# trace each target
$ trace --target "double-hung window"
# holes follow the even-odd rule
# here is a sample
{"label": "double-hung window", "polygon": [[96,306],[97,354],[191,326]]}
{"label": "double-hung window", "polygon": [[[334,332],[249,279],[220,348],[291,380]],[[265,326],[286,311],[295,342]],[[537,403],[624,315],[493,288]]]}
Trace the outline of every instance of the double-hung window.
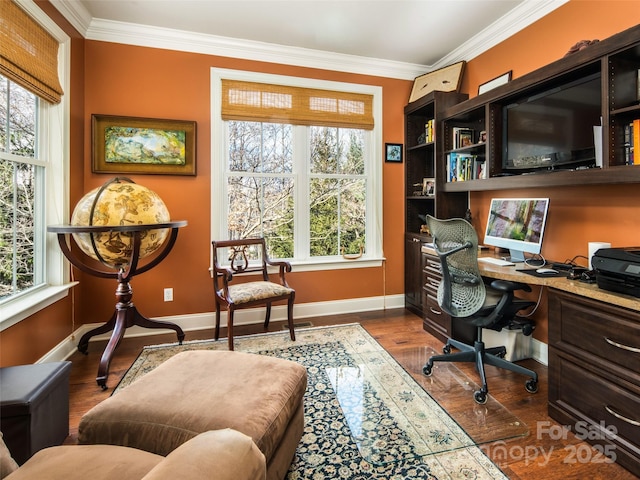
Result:
{"label": "double-hung window", "polygon": [[377,87],[244,72],[212,70],[212,238],[218,239],[262,236],[266,238],[271,257],[288,259],[299,265],[330,265],[368,266],[381,260],[381,169],[379,160],[381,88]]}
{"label": "double-hung window", "polygon": [[0,329],[4,329],[43,308],[65,295],[68,288],[63,256],[53,236],[46,233],[47,225],[64,223],[68,213],[68,166],[68,101],[62,93],[68,84],[69,37],[30,0],[4,2],[0,18],[3,28],[0,50]]}

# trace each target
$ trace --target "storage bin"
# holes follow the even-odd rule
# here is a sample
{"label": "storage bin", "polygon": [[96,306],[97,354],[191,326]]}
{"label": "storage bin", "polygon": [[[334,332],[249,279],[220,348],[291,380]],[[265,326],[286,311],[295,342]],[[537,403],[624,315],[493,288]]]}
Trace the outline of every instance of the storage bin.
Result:
{"label": "storage bin", "polygon": [[65,361],[0,368],[0,425],[6,445],[17,463],[21,465],[39,450],[51,446],[63,444],[69,432],[69,381],[71,362]]}

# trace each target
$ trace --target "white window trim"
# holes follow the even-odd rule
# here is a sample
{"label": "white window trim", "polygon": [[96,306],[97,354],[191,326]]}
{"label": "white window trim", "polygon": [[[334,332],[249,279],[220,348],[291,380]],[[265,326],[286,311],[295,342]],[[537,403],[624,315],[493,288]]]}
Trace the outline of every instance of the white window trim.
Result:
{"label": "white window trim", "polygon": [[[71,40],[67,34],[31,0],[17,0],[18,4],[48,31],[60,44],[58,55],[58,71],[60,82],[64,92],[61,103],[54,105],[45,105],[42,110],[48,116],[48,129],[44,133],[49,162],[53,165],[46,169],[47,174],[45,190],[45,225],[64,224],[69,217],[69,181],[70,107],[69,103],[70,77]],[[60,248],[55,234],[46,233],[46,258],[44,268],[45,285],[31,289],[0,305],[0,332],[67,296],[69,289],[76,283],[70,283],[68,265]]]}
{"label": "white window trim", "polygon": [[223,220],[222,216],[226,210],[227,199],[219,186],[224,176],[225,149],[227,144],[225,123],[221,117],[221,103],[222,79],[252,82],[270,83],[282,85],[333,90],[373,95],[373,108],[374,126],[371,143],[372,155],[371,173],[367,181],[372,182],[372,198],[367,198],[367,209],[373,211],[373,221],[367,224],[367,234],[372,252],[367,257],[354,260],[312,258],[305,260],[292,260],[291,264],[297,266],[296,271],[310,271],[374,267],[381,266],[384,259],[382,245],[382,162],[374,159],[382,159],[382,87],[348,83],[236,70],[212,68],[211,73],[211,240],[227,237],[221,230]]}

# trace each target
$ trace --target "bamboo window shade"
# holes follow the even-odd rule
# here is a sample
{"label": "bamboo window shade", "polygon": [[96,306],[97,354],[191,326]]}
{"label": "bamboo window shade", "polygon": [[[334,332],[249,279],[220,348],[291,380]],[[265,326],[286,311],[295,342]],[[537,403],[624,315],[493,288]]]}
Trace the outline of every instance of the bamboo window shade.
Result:
{"label": "bamboo window shade", "polygon": [[222,79],[222,120],[234,120],[321,126],[356,128],[371,130],[374,126],[373,113],[373,95],[317,89],[231,80]]}
{"label": "bamboo window shade", "polygon": [[60,103],[63,92],[58,77],[58,54],[59,44],[55,39],[13,1],[0,0],[0,73],[41,98],[52,103]]}

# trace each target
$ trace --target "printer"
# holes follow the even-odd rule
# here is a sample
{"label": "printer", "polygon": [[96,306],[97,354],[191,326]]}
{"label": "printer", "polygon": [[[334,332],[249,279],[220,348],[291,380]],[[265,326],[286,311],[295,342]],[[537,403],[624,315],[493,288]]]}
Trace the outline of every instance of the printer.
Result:
{"label": "printer", "polygon": [[640,297],[640,247],[624,247],[620,248],[604,248],[597,250],[592,258],[592,267],[596,272],[596,282],[599,288],[629,295],[636,297]]}

